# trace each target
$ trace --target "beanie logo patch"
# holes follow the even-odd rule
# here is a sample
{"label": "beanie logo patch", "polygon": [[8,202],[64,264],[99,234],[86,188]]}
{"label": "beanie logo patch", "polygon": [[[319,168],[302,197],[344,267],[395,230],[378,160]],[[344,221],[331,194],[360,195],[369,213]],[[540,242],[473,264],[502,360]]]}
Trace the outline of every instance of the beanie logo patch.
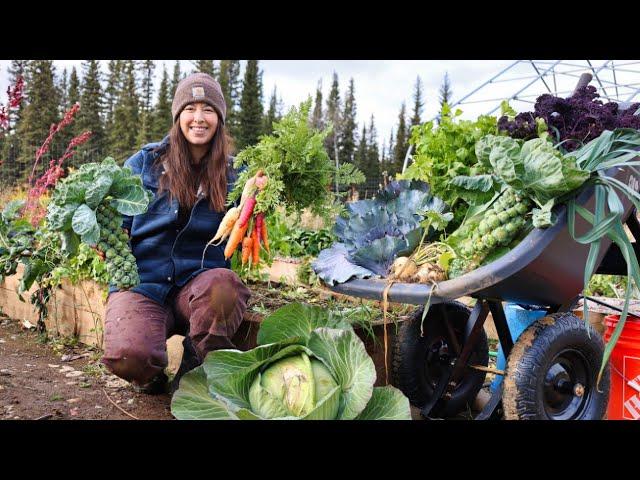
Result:
{"label": "beanie logo patch", "polygon": [[193,87],[192,90],[192,95],[194,99],[200,98],[204,98],[205,96],[204,88],[200,86],[198,87]]}

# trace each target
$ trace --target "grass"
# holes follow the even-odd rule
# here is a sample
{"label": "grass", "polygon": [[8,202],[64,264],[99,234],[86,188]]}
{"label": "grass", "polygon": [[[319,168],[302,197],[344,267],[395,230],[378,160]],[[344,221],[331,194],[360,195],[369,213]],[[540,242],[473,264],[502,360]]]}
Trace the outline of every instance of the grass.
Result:
{"label": "grass", "polygon": [[97,377],[101,377],[103,375],[108,373],[105,366],[101,363],[97,361],[91,362],[82,367],[82,372],[89,376]]}
{"label": "grass", "polygon": [[57,401],[64,400],[64,396],[63,398],[60,394],[54,393],[49,398],[50,401]]}

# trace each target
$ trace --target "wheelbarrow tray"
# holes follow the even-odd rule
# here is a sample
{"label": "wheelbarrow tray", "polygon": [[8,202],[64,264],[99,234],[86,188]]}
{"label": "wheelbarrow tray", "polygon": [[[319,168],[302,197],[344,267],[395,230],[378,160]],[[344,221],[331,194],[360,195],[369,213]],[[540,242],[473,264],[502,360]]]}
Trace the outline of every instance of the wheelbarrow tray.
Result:
{"label": "wheelbarrow tray", "polygon": [[[394,283],[388,291],[388,300],[392,302],[423,305],[431,294],[431,303],[437,303],[466,296],[544,306],[559,307],[573,300],[584,288],[584,271],[589,251],[589,245],[580,244],[571,237],[567,224],[567,205],[560,205],[554,210],[557,219],[554,225],[545,229],[534,229],[513,249],[497,260],[459,277],[438,283],[436,288],[426,284],[408,283]],[[356,297],[381,300],[388,283],[385,279],[355,279],[329,287],[334,291]],[[607,174],[637,189],[640,179],[637,170],[631,167],[609,169]],[[577,202],[594,212],[595,192],[592,186],[582,190],[577,197]],[[612,243],[608,237],[603,237],[596,265],[600,265]],[[624,210],[623,221],[627,220],[634,210],[631,202],[626,196],[620,195]],[[576,234],[583,234],[592,227],[576,214]]]}

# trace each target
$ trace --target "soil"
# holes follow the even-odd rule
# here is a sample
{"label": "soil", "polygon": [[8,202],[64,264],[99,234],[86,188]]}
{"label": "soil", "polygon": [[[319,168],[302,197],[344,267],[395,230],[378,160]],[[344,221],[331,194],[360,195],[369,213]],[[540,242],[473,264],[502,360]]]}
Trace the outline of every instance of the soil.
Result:
{"label": "soil", "polygon": [[153,396],[135,392],[127,382],[107,373],[99,362],[100,352],[90,347],[78,345],[64,345],[58,341],[42,342],[39,335],[32,329],[24,328],[18,321],[0,318],[0,419],[34,419],[66,420],[81,419],[104,420],[133,420],[132,416],[142,420],[168,420],[173,418],[170,412],[170,398],[169,394]]}

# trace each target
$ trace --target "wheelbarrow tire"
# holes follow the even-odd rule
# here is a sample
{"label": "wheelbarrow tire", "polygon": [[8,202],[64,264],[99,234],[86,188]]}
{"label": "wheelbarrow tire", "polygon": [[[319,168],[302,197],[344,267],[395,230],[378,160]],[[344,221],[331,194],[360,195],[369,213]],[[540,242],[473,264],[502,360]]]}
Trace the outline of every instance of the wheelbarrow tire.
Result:
{"label": "wheelbarrow tire", "polygon": [[[438,378],[437,366],[433,360],[429,360],[429,351],[435,343],[449,336],[442,315],[446,307],[447,316],[453,327],[461,347],[466,339],[467,325],[471,312],[463,303],[453,301],[449,301],[432,306],[424,322],[424,337],[421,337],[421,327],[423,308],[418,309],[410,318],[400,324],[393,352],[392,375],[393,384],[405,394],[412,405],[421,408],[432,398]],[[482,386],[486,376],[484,371],[466,369],[463,377],[452,393],[451,397],[442,399],[443,408],[437,414],[447,417],[453,416],[470,407]],[[471,354],[469,363],[486,366],[488,362],[488,344],[485,332],[481,331],[475,347]]]}
{"label": "wheelbarrow tire", "polygon": [[589,325],[571,313],[555,313],[537,320],[520,335],[508,358],[503,387],[502,401],[505,419],[538,420],[560,420],[571,419],[580,420],[601,419],[605,416],[609,394],[610,374],[608,364],[597,389],[596,383],[604,351],[604,343],[599,333]]}

